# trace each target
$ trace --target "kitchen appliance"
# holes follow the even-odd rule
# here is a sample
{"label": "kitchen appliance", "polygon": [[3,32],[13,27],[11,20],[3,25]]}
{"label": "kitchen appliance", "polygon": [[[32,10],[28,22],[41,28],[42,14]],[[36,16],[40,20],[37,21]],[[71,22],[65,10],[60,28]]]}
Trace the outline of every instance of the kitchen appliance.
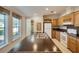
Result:
{"label": "kitchen appliance", "polygon": [[68,29],[67,31],[69,34],[73,34],[76,35],[77,34],[77,30],[75,29],[70,29],[72,28]]}
{"label": "kitchen appliance", "polygon": [[79,36],[79,27],[70,27],[67,29],[67,33],[73,36]]}
{"label": "kitchen appliance", "polygon": [[64,30],[60,32],[60,42],[61,42],[63,46],[67,47],[67,26],[64,26],[60,27],[60,29]]}
{"label": "kitchen appliance", "polygon": [[44,23],[44,33],[46,33],[51,39],[51,37],[52,31],[51,33],[52,29],[51,31],[52,28],[52,24],[50,23]]}
{"label": "kitchen appliance", "polygon": [[65,32],[60,32],[60,42],[61,42],[63,46],[67,47],[67,33]]}

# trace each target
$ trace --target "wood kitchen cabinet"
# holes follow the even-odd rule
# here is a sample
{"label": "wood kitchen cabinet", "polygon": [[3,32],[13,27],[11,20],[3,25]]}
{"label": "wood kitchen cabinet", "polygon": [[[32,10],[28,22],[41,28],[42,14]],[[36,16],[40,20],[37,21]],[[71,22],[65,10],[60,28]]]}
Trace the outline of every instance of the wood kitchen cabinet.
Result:
{"label": "wood kitchen cabinet", "polygon": [[77,39],[77,53],[79,53],[79,39]]}
{"label": "wood kitchen cabinet", "polygon": [[63,23],[67,23],[68,22],[72,24],[73,26],[74,22],[74,13],[69,13],[71,14],[68,14],[64,16],[63,17]]}
{"label": "wood kitchen cabinet", "polygon": [[56,38],[59,42],[60,40],[60,32],[58,31],[56,31]]}
{"label": "wood kitchen cabinet", "polygon": [[[64,24],[64,23],[72,23],[70,24],[74,25],[74,13],[70,13],[70,14],[65,15],[59,18],[58,23],[60,26]],[[68,24],[66,24],[66,25],[67,25]]]}
{"label": "wood kitchen cabinet", "polygon": [[45,15],[43,17],[43,22],[51,22],[52,20],[52,19],[48,17],[50,16]]}
{"label": "wood kitchen cabinet", "polygon": [[74,13],[74,17],[75,23],[74,24],[75,26],[79,26],[79,11],[78,11]]}
{"label": "wood kitchen cabinet", "polygon": [[74,24],[74,13],[69,14],[69,17],[68,18],[71,23]]}
{"label": "wood kitchen cabinet", "polygon": [[52,38],[56,38],[56,31],[54,29],[52,32]]}
{"label": "wood kitchen cabinet", "polygon": [[58,40],[59,42],[60,40],[60,32],[55,30],[53,30],[52,37]]}
{"label": "wood kitchen cabinet", "polygon": [[72,52],[76,52],[79,53],[79,39],[71,36],[68,36],[68,50],[69,48]]}
{"label": "wood kitchen cabinet", "polygon": [[68,36],[68,40],[67,45],[68,49],[72,51],[73,52],[77,52],[76,49],[76,38],[72,37],[73,36]]}
{"label": "wood kitchen cabinet", "polygon": [[58,20],[58,24],[60,27],[63,23],[63,17],[60,17]]}
{"label": "wood kitchen cabinet", "polygon": [[52,26],[58,26],[58,19],[52,19]]}

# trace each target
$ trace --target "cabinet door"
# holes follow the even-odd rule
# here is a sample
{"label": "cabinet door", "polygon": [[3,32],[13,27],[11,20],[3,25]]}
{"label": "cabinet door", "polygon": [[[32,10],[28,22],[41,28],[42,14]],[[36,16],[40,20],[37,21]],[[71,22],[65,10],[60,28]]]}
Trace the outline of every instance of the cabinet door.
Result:
{"label": "cabinet door", "polygon": [[58,31],[56,31],[56,38],[59,42],[60,40],[60,32]]}
{"label": "cabinet door", "polygon": [[68,36],[68,50],[69,48],[72,52],[76,52],[76,38],[74,38],[70,36]]}
{"label": "cabinet door", "polygon": [[52,25],[55,26],[59,25],[58,24],[57,22],[59,21],[57,19],[53,19],[52,21]]}
{"label": "cabinet door", "polygon": [[52,33],[52,38],[56,38],[56,31],[53,30]]}
{"label": "cabinet door", "polygon": [[77,51],[79,54],[79,39],[77,39]]}
{"label": "cabinet door", "polygon": [[61,17],[60,19],[59,17],[58,24],[60,27],[63,23],[63,17]]}
{"label": "cabinet door", "polygon": [[69,17],[68,18],[70,22],[74,25],[74,13],[69,14]]}
{"label": "cabinet door", "polygon": [[75,22],[74,26],[75,24],[75,26],[79,26],[79,12],[75,12],[74,16]]}
{"label": "cabinet door", "polygon": [[74,22],[73,24],[74,21],[73,16],[75,14],[72,13],[70,14],[66,14],[68,15],[63,16],[63,23],[68,23],[68,22],[72,24],[73,26]]}

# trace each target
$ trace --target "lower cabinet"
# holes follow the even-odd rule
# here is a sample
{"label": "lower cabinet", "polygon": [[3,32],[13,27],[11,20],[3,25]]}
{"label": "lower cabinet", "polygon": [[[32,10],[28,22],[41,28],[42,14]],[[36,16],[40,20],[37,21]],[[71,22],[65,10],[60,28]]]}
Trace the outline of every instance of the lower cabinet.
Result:
{"label": "lower cabinet", "polygon": [[[79,53],[79,39],[70,35],[68,35],[67,42],[67,48],[73,52],[74,53]],[[53,30],[52,37],[58,40],[59,42],[60,40],[60,32],[58,31]]]}
{"label": "lower cabinet", "polygon": [[56,31],[54,29],[52,32],[52,38],[56,38]]}
{"label": "lower cabinet", "polygon": [[77,39],[71,36],[68,36],[68,42],[67,46],[69,50],[71,50],[73,52],[78,52],[76,51],[77,49],[76,40]]}
{"label": "lower cabinet", "polygon": [[79,39],[77,39],[77,51],[79,54]]}
{"label": "lower cabinet", "polygon": [[59,42],[60,40],[60,32],[58,31],[56,31],[56,38]]}
{"label": "lower cabinet", "polygon": [[59,42],[60,40],[60,32],[58,31],[53,30],[52,37],[58,40]]}

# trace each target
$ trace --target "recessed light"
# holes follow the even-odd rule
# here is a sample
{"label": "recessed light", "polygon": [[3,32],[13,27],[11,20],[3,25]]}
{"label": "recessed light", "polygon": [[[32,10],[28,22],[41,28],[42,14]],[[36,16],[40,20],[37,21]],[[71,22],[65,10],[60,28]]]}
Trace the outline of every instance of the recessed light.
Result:
{"label": "recessed light", "polygon": [[48,8],[44,9],[48,11],[49,9]]}

